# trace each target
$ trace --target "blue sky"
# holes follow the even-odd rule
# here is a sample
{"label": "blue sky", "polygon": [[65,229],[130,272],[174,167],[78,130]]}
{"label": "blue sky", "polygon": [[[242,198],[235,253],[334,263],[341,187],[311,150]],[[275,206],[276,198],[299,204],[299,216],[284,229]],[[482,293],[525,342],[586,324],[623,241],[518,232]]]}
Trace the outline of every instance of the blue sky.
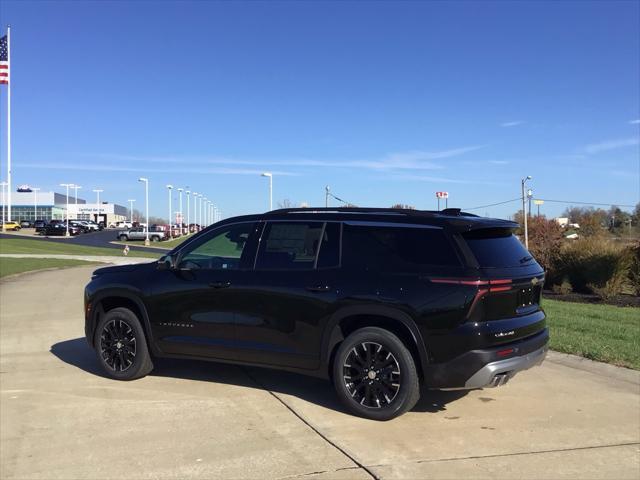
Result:
{"label": "blue sky", "polygon": [[[0,4],[0,24],[12,24],[12,125],[14,181],[60,191],[59,182],[82,184],[81,194],[96,188],[105,189],[100,198],[126,205],[126,198],[136,198],[141,209],[143,192],[138,176],[150,177],[151,214],[167,215],[167,183],[205,193],[227,216],[266,210],[269,184],[259,174],[265,170],[274,172],[274,204],[285,199],[323,206],[325,184],[338,196],[361,206],[387,206],[399,202],[427,209],[436,208],[435,190],[450,192],[449,206],[469,208],[517,198],[521,177],[529,174],[536,198],[635,205],[640,199],[640,3],[635,1],[577,2],[179,2],[35,2],[3,0]],[[518,209],[518,202],[473,211],[505,218]],[[542,212],[556,216],[568,205],[545,203]],[[6,139],[3,132],[0,156],[3,180],[6,167]],[[1,87],[2,132],[5,126],[6,87]]]}

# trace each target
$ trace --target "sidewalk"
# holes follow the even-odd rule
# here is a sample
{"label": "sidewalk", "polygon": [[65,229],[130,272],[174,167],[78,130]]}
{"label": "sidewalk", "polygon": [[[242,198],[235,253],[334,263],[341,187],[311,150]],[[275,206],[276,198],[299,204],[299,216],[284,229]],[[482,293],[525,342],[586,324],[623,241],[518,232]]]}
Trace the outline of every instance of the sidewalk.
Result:
{"label": "sidewalk", "polygon": [[45,258],[56,259],[79,260],[107,263],[116,265],[120,265],[144,263],[154,262],[152,258],[130,256],[109,256],[87,255],[75,255],[53,254],[0,254],[0,258]]}

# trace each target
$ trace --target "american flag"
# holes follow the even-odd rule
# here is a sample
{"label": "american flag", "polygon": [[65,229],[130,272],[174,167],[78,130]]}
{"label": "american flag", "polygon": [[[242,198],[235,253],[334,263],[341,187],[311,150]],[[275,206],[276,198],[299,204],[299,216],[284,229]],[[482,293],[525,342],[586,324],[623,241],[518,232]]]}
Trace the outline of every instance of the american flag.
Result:
{"label": "american flag", "polygon": [[0,38],[0,84],[9,84],[9,71],[8,52],[7,37],[6,35]]}

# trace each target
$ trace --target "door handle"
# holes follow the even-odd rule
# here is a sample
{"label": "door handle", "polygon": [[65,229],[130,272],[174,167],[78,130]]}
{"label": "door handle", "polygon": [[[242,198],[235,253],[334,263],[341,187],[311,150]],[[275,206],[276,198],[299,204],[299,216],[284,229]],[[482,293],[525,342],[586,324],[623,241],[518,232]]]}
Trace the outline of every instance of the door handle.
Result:
{"label": "door handle", "polygon": [[331,287],[327,285],[324,285],[320,286],[308,286],[307,285],[306,290],[313,292],[326,292],[330,290],[332,288]]}
{"label": "door handle", "polygon": [[231,286],[231,282],[227,281],[218,281],[209,283],[209,284],[210,287],[218,289],[223,288],[229,288],[227,287]]}

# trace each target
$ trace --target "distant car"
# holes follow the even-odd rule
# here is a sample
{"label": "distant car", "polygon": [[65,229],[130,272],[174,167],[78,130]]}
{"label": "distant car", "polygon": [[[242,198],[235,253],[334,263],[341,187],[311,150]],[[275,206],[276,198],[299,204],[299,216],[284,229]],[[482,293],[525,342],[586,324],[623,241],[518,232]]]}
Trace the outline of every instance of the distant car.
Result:
{"label": "distant car", "polygon": [[104,225],[99,224],[92,220],[86,220],[88,221],[84,221],[88,224],[92,231],[101,231],[104,227]]}
{"label": "distant car", "polygon": [[21,225],[16,222],[10,221],[12,222],[4,222],[3,227],[5,230],[9,230],[18,231],[21,229]]}
{"label": "distant car", "polygon": [[31,221],[26,220],[22,220],[20,223],[21,228],[30,228],[33,226]]}
{"label": "distant car", "polygon": [[34,223],[35,231],[38,232],[44,231],[47,225],[47,222],[44,220],[36,220]]}
{"label": "distant car", "polygon": [[[127,230],[122,230],[118,232],[117,238],[122,241],[141,240],[146,240],[146,233],[144,227],[137,227],[135,228],[131,228]],[[167,234],[168,233],[153,227],[149,229],[149,237],[150,241],[157,242],[163,240],[167,238]]]}
{"label": "distant car", "polygon": [[[54,223],[46,226],[46,227],[43,233],[47,236],[66,236],[67,227],[66,223]],[[80,234],[81,230],[77,227],[69,223],[68,230],[70,236],[75,236]]]}
{"label": "distant car", "polygon": [[69,220],[69,225],[74,227],[78,229],[80,234],[81,233],[86,233],[90,230],[88,226],[83,221],[75,220]]}

